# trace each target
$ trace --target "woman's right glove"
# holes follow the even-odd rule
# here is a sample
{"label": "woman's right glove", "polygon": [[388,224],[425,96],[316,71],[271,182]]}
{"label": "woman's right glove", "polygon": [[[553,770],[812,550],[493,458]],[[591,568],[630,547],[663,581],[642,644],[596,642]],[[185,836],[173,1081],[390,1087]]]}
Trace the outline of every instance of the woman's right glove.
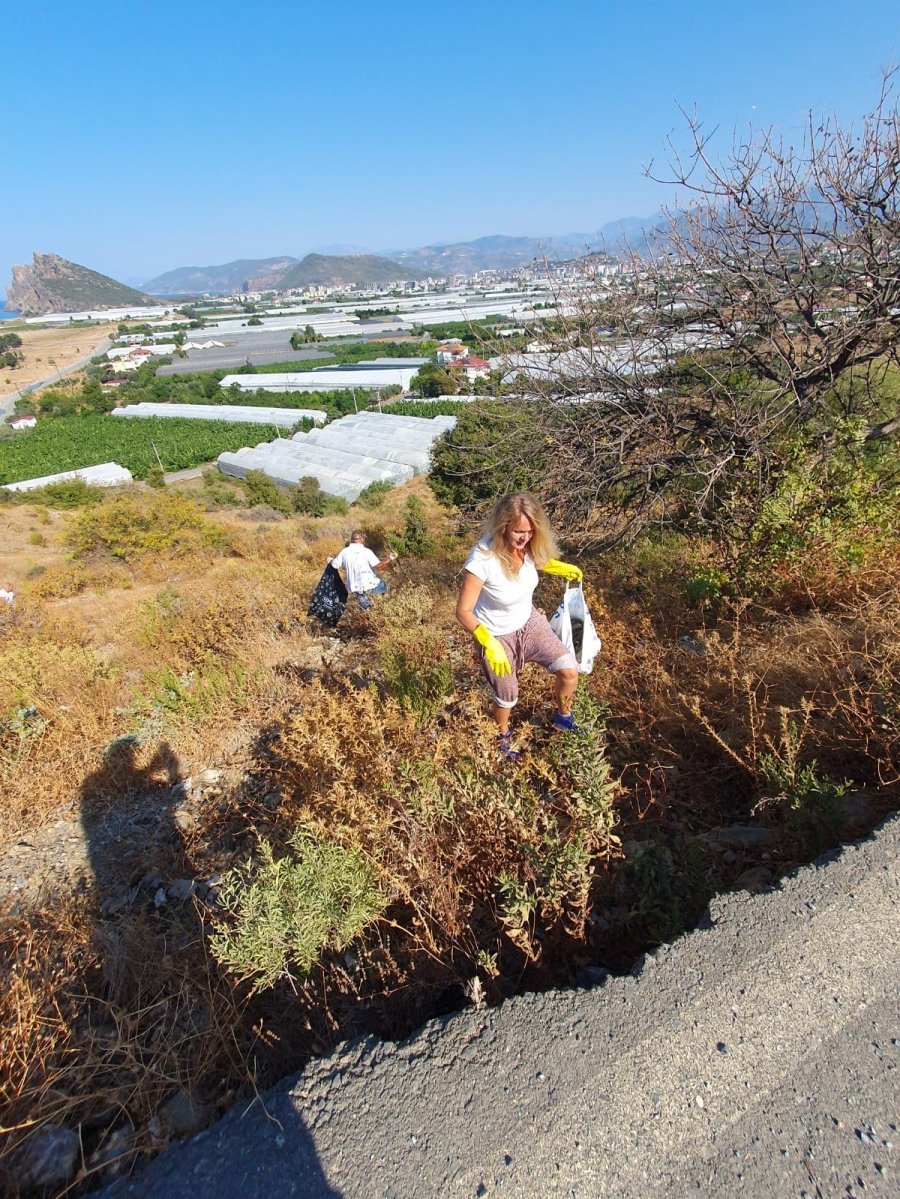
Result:
{"label": "woman's right glove", "polygon": [[500,678],[512,673],[510,662],[503,644],[481,624],[478,624],[473,633],[474,638],[485,649],[485,658],[491,671]]}

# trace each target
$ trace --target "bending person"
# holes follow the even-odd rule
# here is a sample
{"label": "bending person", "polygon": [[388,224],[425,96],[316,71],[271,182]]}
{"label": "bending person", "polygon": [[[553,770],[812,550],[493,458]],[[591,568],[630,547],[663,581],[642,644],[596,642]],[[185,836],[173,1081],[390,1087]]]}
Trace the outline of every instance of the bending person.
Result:
{"label": "bending person", "polygon": [[365,545],[365,534],[359,529],[352,533],[350,541],[329,563],[336,569],[345,571],[347,591],[355,596],[362,610],[368,609],[372,604],[372,597],[384,594],[390,589],[386,580],[379,579],[375,572],[393,563],[398,555],[391,552],[387,558],[380,560],[376,554]]}
{"label": "bending person", "polygon": [[528,493],[515,493],[498,500],[483,526],[480,539],[467,560],[456,612],[459,623],[476,638],[482,671],[493,689],[493,714],[498,727],[498,747],[501,755],[515,762],[522,756],[513,749],[509,727],[511,711],[518,701],[518,677],[526,662],[537,662],[555,675],[556,711],[552,727],[561,732],[578,731],[571,709],[578,682],[577,661],[552,631],[545,615],[533,607],[532,596],[538,582],[538,569],[576,582],[582,579],[581,569],[553,558],[557,548],[545,512],[535,497]]}

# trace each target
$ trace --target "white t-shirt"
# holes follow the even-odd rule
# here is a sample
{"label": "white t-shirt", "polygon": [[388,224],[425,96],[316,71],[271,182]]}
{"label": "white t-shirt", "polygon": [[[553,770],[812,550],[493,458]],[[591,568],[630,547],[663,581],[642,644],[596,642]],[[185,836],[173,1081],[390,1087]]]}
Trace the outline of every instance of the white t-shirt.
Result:
{"label": "white t-shirt", "polygon": [[377,586],[379,580],[373,569],[380,560],[376,554],[363,544],[355,542],[348,545],[331,561],[331,565],[337,569],[346,569],[348,592],[366,592]]}
{"label": "white t-shirt", "polygon": [[491,633],[498,636],[514,632],[524,627],[531,615],[533,593],[538,583],[538,572],[531,557],[527,554],[516,578],[510,578],[505,574],[498,558],[484,542],[475,546],[465,564],[465,569],[483,581],[483,586],[473,610],[476,619]]}

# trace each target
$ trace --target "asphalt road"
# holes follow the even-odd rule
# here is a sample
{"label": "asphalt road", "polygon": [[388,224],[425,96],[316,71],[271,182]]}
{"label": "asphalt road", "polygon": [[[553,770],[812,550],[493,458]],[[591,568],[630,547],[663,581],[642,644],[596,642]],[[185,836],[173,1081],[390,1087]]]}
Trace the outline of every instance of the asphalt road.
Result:
{"label": "asphalt road", "polygon": [[783,882],[781,889],[758,896],[728,894],[710,905],[710,926],[647,958],[632,976],[610,979],[595,989],[527,996],[432,1023],[404,1044],[355,1041],[248,1105],[233,1110],[214,1128],[162,1156],[130,1182],[121,1180],[102,1193],[108,1198],[166,1199],[179,1194],[213,1194],[218,1199],[284,1196],[407,1199],[440,1196],[568,1197],[758,1199],[896,1196],[900,1193],[900,957],[897,919],[900,818],[894,818],[870,839]]}

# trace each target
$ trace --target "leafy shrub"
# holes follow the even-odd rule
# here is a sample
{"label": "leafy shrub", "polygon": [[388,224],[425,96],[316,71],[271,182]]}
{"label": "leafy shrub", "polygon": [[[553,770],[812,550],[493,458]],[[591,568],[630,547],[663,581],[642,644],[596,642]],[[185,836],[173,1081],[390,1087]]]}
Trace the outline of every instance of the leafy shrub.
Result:
{"label": "leafy shrub", "polygon": [[619,789],[606,756],[606,710],[583,688],[579,688],[572,707],[579,727],[579,736],[559,738],[555,747],[554,761],[568,771],[571,779],[571,797],[577,808],[596,830],[608,835],[614,824],[613,801]]}
{"label": "leafy shrub", "polygon": [[452,686],[452,676],[444,634],[433,623],[435,596],[426,586],[412,586],[390,594],[371,616],[375,625],[385,682],[392,696],[404,710],[414,713],[421,723],[433,719]]}
{"label": "leafy shrub", "polygon": [[434,443],[429,483],[438,499],[466,511],[483,508],[500,496],[512,491],[540,489],[553,448],[546,434],[537,436],[537,427],[531,405],[527,402],[478,401],[457,405],[457,425]]}
{"label": "leafy shrub", "polygon": [[385,652],[382,660],[391,692],[402,708],[416,713],[423,722],[432,719],[440,709],[443,699],[451,691],[452,679],[450,663],[444,658],[430,662],[423,662],[420,647],[410,649],[395,648]]}
{"label": "leafy shrub", "polygon": [[152,467],[146,472],[145,481],[150,487],[158,490],[166,487],[165,474],[162,468],[158,464],[154,467]]}
{"label": "leafy shrub", "polygon": [[375,481],[363,490],[354,502],[354,504],[366,509],[378,509],[383,503],[385,498],[393,489],[393,485],[386,481]]}
{"label": "leafy shrub", "polygon": [[162,493],[149,496],[122,495],[97,506],[79,512],[65,538],[77,558],[100,552],[130,562],[147,554],[165,551],[182,555],[207,547],[225,547],[227,540],[223,529],[209,520],[195,502],[177,494]]}
{"label": "leafy shrub", "polygon": [[425,363],[410,381],[410,390],[425,397],[433,397],[459,393],[460,381],[454,374],[433,363]]}
{"label": "leafy shrub", "polygon": [[317,516],[322,514],[322,508],[325,498],[321,490],[318,480],[311,476],[303,476],[292,491],[291,498],[294,511],[306,515]]}
{"label": "leafy shrub", "polygon": [[79,478],[57,482],[26,492],[3,492],[4,496],[11,497],[12,502],[22,504],[38,504],[58,510],[69,510],[101,503],[110,494],[102,488],[89,485]]}
{"label": "leafy shrub", "polygon": [[433,553],[435,546],[434,540],[430,534],[424,505],[417,496],[409,496],[404,511],[405,515],[404,530],[401,536],[389,535],[388,539],[391,546],[397,553],[422,558],[428,557]]}
{"label": "leafy shrub", "polygon": [[277,484],[261,470],[251,470],[242,478],[241,483],[249,508],[263,505],[277,510],[286,515],[291,511],[291,502],[288,492]]}
{"label": "leafy shrub", "polygon": [[257,861],[227,872],[217,894],[223,914],[210,944],[215,960],[242,978],[251,979],[256,992],[270,986],[282,976],[306,976],[325,949],[342,950],[385,910],[387,901],[375,872],[360,853],[301,828],[290,839],[289,844],[296,856],[277,858],[271,846],[263,840]]}
{"label": "leafy shrub", "polygon": [[796,724],[785,720],[782,726],[782,735],[779,752],[764,752],[759,755],[757,765],[764,792],[763,807],[774,802],[784,815],[789,829],[797,835],[807,851],[821,852],[838,839],[842,823],[841,799],[851,787],[849,780],[838,783],[820,774],[815,758],[802,766],[798,759],[802,733]]}
{"label": "leafy shrub", "polygon": [[224,662],[208,651],[200,656],[201,662],[197,669],[180,672],[171,667],[164,667],[147,673],[145,680],[146,691],[139,697],[132,711],[142,727],[147,716],[164,716],[185,721],[191,724],[199,720],[211,720],[225,707],[233,709],[245,701],[247,694],[247,673],[239,662]]}
{"label": "leafy shrub", "polygon": [[94,680],[107,677],[110,669],[91,648],[46,641],[11,646],[0,654],[0,709],[5,710],[32,705],[52,716],[55,702],[59,695],[66,694],[71,687],[88,687]]}
{"label": "leafy shrub", "polygon": [[202,503],[209,508],[240,506],[243,502],[244,495],[238,480],[223,475],[214,468],[210,468],[203,472],[203,485],[199,497]]}
{"label": "leafy shrub", "polygon": [[32,595],[46,599],[70,598],[89,589],[100,591],[112,585],[127,586],[129,581],[118,576],[112,566],[104,568],[88,567],[82,563],[69,563],[40,569],[39,573],[33,577],[29,590]]}
{"label": "leafy shrub", "polygon": [[699,608],[711,607],[721,600],[725,592],[728,580],[726,573],[711,566],[701,566],[694,570],[685,581],[684,586],[685,596],[691,606]]}

